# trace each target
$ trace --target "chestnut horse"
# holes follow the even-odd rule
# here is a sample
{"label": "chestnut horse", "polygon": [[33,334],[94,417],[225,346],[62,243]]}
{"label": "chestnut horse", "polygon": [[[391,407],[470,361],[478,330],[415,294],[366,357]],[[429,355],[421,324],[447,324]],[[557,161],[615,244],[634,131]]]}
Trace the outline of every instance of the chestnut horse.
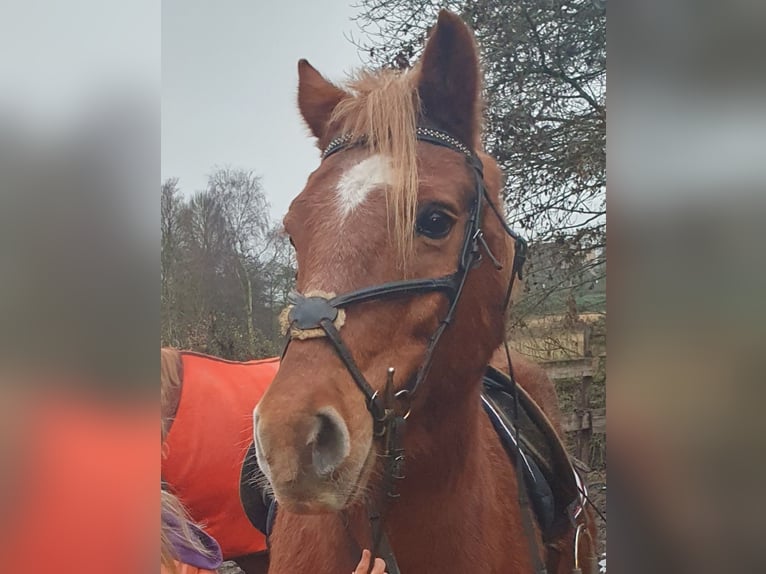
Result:
{"label": "chestnut horse", "polygon": [[[576,554],[575,539],[584,526],[567,520],[555,540],[543,540],[539,527],[530,524],[520,501],[520,477],[481,405],[482,376],[493,352],[504,339],[506,305],[514,272],[517,246],[500,215],[501,173],[495,161],[480,151],[480,71],[472,33],[458,17],[442,11],[416,68],[403,72],[362,73],[344,89],[327,81],[303,59],[299,64],[298,106],[324,157],[290,208],[283,224],[295,247],[298,265],[297,290],[284,322],[291,338],[276,376],[253,413],[257,459],[280,506],[271,539],[271,573],[284,574],[301,571],[331,574],[354,569],[362,546],[379,549],[391,570],[417,574],[541,572],[571,573],[576,555],[584,572],[594,569],[593,550],[585,535]],[[584,531],[594,535],[591,520]]]}
{"label": "chestnut horse", "polygon": [[[266,574],[268,567],[265,536],[249,523],[247,503],[241,499],[241,485],[247,481],[248,486],[253,477],[243,469],[253,431],[250,413],[273,379],[279,362],[274,359],[235,362],[196,353],[163,347],[161,351],[161,401],[163,440],[162,475],[168,489],[177,494],[195,521],[205,526],[221,545],[224,559],[235,561],[246,574]],[[539,405],[558,431],[560,414],[554,385],[539,366],[512,351],[516,380]],[[502,371],[507,365],[504,349],[498,349],[490,363]]]}

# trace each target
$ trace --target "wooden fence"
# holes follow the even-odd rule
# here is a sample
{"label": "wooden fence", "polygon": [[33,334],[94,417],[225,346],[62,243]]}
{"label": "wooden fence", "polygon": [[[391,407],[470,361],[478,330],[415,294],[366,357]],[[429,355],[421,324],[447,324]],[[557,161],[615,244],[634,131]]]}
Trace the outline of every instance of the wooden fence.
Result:
{"label": "wooden fence", "polygon": [[591,352],[589,339],[590,331],[586,328],[583,340],[583,357],[544,361],[540,361],[540,365],[545,369],[548,375],[553,381],[580,379],[580,391],[575,411],[563,415],[563,430],[568,433],[576,433],[575,441],[575,456],[581,461],[586,462],[590,459],[591,441],[593,434],[606,434],[606,408],[590,408],[590,394],[593,378],[598,368],[599,361],[605,359],[605,355],[593,357]]}

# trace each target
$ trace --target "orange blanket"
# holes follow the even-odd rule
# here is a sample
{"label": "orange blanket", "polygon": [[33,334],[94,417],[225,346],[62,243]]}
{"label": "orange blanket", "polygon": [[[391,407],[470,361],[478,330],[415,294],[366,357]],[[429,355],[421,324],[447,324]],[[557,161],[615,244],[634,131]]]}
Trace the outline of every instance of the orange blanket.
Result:
{"label": "orange blanket", "polygon": [[277,358],[238,363],[183,351],[183,387],[176,417],[167,437],[165,449],[166,455],[162,462],[162,476],[189,511],[191,517],[219,542],[225,560],[267,550],[265,538],[249,521],[239,501],[239,483],[243,460],[253,437],[252,412],[276,374],[279,364]]}

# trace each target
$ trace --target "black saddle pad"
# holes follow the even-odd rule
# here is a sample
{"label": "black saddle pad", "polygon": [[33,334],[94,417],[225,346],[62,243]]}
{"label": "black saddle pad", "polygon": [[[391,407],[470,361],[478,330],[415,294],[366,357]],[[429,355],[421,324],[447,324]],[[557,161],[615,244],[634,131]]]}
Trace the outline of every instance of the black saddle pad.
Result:
{"label": "black saddle pad", "polygon": [[[553,426],[539,407],[523,389],[513,384],[509,376],[489,366],[484,377],[482,398],[483,406],[513,461],[520,450],[525,482],[544,537],[551,538],[557,535],[560,528],[570,523],[573,510],[579,499],[579,490],[576,476],[567,451]],[[518,396],[518,412],[516,408],[516,396]],[[516,439],[518,426],[518,446]]]}
{"label": "black saddle pad", "polygon": [[257,462],[254,441],[248,449],[244,459],[240,475],[240,485],[239,490],[240,500],[246,515],[255,528],[264,534],[268,543],[276,511],[276,502],[269,492],[260,487],[266,480]]}

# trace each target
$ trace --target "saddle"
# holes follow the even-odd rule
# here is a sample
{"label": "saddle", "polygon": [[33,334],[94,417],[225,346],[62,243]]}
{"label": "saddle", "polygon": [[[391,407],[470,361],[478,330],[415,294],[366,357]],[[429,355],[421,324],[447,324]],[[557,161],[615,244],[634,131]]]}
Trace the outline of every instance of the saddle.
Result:
{"label": "saddle", "polygon": [[511,460],[515,462],[520,455],[524,481],[544,540],[549,541],[558,537],[582,511],[584,486],[574,467],[564,444],[550,421],[540,407],[521,386],[514,384],[508,375],[492,367],[487,367],[483,381],[482,404]]}
{"label": "saddle", "polygon": [[[541,532],[545,542],[554,539],[569,526],[582,509],[584,487],[562,442],[548,418],[523,388],[514,384],[506,374],[488,366],[483,381],[482,404],[511,460],[516,463],[520,455],[524,483]],[[256,485],[264,483],[263,476],[256,460],[254,443],[250,444],[243,462],[240,483],[240,499],[246,515],[253,525],[268,538],[276,516],[277,504],[271,494]]]}

